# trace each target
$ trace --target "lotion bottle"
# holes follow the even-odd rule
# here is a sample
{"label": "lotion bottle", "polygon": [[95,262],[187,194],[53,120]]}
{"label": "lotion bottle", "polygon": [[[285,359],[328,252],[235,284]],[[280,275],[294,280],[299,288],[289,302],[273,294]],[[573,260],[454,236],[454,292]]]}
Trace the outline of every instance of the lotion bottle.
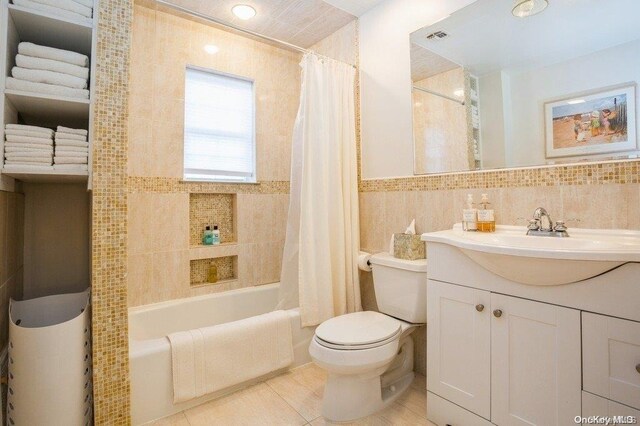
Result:
{"label": "lotion bottle", "polygon": [[478,217],[477,228],[479,232],[495,232],[495,218],[494,211],[490,202],[489,203],[488,194],[482,194],[481,207],[478,211]]}
{"label": "lotion bottle", "polygon": [[462,221],[464,231],[477,231],[477,210],[474,205],[473,200],[473,195],[468,193],[467,198],[466,207],[463,211],[463,223]]}
{"label": "lotion bottle", "polygon": [[217,245],[221,243],[220,234],[220,232],[217,225],[214,225],[214,228],[212,232],[212,243],[213,245]]}
{"label": "lotion bottle", "polygon": [[203,234],[202,240],[202,244],[205,245],[210,245],[214,244],[214,237],[213,230],[212,232],[210,226],[207,225]]}

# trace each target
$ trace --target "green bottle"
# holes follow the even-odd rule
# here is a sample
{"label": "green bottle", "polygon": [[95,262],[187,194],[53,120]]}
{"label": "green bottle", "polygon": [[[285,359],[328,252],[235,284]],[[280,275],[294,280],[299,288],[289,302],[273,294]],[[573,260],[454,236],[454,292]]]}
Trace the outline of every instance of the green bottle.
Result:
{"label": "green bottle", "polygon": [[214,234],[210,226],[207,225],[203,234],[202,240],[202,244],[205,245],[213,245],[214,243]]}

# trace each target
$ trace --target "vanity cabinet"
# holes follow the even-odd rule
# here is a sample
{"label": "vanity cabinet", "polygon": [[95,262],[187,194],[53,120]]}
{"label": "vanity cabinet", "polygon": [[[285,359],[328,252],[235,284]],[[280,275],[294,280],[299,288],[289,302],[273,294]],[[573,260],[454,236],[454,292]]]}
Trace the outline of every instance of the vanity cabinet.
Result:
{"label": "vanity cabinet", "polygon": [[[569,424],[581,408],[580,329],[580,312],[576,310],[493,293],[458,285],[428,280],[428,302],[427,387],[429,391],[498,425],[558,425]],[[462,421],[454,416],[449,424]]]}

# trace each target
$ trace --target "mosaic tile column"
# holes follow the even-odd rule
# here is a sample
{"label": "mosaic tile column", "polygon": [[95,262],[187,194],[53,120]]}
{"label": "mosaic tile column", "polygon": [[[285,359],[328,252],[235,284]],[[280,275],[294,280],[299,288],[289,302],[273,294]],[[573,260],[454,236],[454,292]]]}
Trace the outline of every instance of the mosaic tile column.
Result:
{"label": "mosaic tile column", "polygon": [[130,43],[133,9],[133,0],[101,0],[99,7],[98,34],[96,57],[96,73],[92,77],[95,83],[93,145],[92,252],[92,307],[94,412],[96,425],[113,425],[130,424],[130,399],[128,344],[128,323],[126,276],[127,252],[127,143],[129,64]]}

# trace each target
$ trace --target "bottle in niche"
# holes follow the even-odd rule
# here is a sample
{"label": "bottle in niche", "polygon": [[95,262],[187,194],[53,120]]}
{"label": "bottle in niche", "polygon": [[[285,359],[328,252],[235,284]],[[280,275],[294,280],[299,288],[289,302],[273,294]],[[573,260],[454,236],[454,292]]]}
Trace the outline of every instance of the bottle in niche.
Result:
{"label": "bottle in niche", "polygon": [[218,280],[218,271],[217,267],[214,262],[211,262],[210,265],[207,278],[207,282],[210,283],[216,283]]}
{"label": "bottle in niche", "polygon": [[463,221],[462,223],[464,231],[470,231],[474,232],[477,231],[477,210],[474,205],[473,200],[473,195],[468,193],[467,198],[466,207],[463,211]]}
{"label": "bottle in niche", "polygon": [[202,242],[203,245],[210,245],[214,244],[214,234],[209,225],[207,225],[203,233]]}
{"label": "bottle in niche", "polygon": [[482,199],[480,203],[480,208],[477,213],[478,217],[477,226],[477,230],[480,232],[495,232],[495,220],[494,211],[490,202],[489,203],[488,194],[482,194]]}
{"label": "bottle in niche", "polygon": [[217,225],[214,225],[214,228],[212,232],[212,239],[213,237],[212,243],[213,245],[217,245],[221,243],[220,234],[220,232]]}

